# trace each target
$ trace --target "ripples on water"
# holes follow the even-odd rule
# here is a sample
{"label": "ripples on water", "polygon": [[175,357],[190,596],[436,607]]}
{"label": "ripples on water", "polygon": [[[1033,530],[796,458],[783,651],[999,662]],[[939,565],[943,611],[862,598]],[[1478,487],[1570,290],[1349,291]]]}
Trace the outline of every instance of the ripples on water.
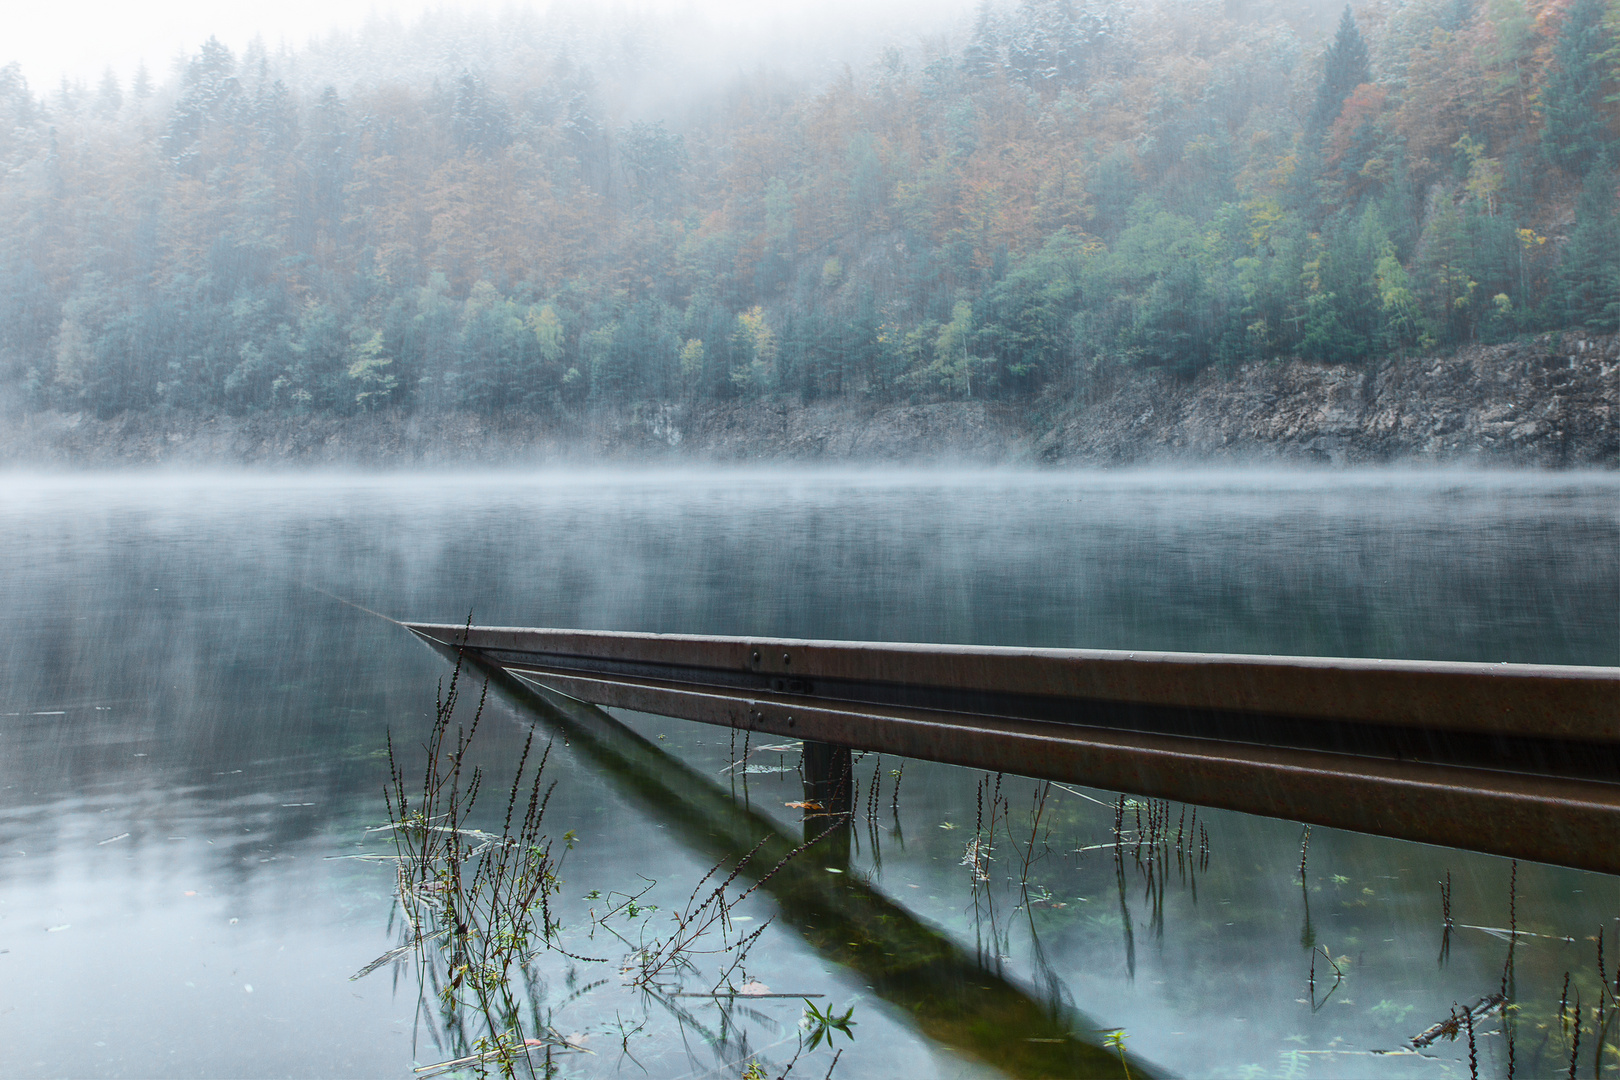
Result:
{"label": "ripples on water", "polygon": [[[1230,473],[1078,475],[728,472],[350,476],[125,474],[0,477],[0,1035],[0,1071],[8,1075],[400,1075],[443,1056],[419,1024],[410,969],[350,983],[347,976],[394,943],[387,867],[330,857],[377,848],[362,830],[382,820],[383,733],[418,740],[446,665],[391,624],[332,597],[400,618],[725,634],[1592,664],[1620,663],[1620,485],[1612,475]],[[1458,923],[1506,925],[1508,865],[1504,861],[1317,828],[1302,892],[1298,825],[1206,811],[1213,852],[1207,871],[1149,880],[1128,861],[1123,890],[1110,857],[1074,850],[1109,839],[1113,810],[1059,792],[1027,905],[999,861],[975,898],[961,862],[981,775],[919,762],[906,767],[898,816],[887,811],[890,762],[865,759],[856,772],[886,778],[882,813],[858,824],[848,870],[859,896],[760,902],[757,918],[778,914],[749,971],[772,988],[856,1003],[857,1033],[837,1076],[977,1075],[1031,1060],[986,1049],[985,1025],[1006,1043],[1035,1038],[1005,993],[1066,1009],[1072,1030],[1125,1027],[1139,1071],[1228,1076],[1431,1075],[1442,1063],[1374,1056],[1499,985],[1506,944],[1479,930],[1461,930],[1440,966],[1438,878],[1451,871]],[[581,835],[566,872],[565,917],[580,925],[587,893],[656,878],[676,905],[728,843],[717,822],[731,799],[729,731],[626,714],[680,780],[661,801],[644,794],[656,764],[616,770],[578,746],[558,746],[552,821]],[[714,1005],[651,1005],[604,972],[546,960],[549,1002],[569,1001],[554,1022],[598,1053],[570,1058],[564,1072],[609,1075],[672,1075],[736,1075],[739,1042],[785,1061],[802,1004],[786,998],[750,1003],[725,1033]],[[1611,877],[1521,865],[1519,926],[1578,941],[1520,940],[1515,987],[1527,1010],[1555,1008],[1564,970],[1592,973],[1599,925],[1615,958],[1620,885]],[[957,948],[952,980],[985,966],[990,1005],[958,992],[942,1014],[924,991],[827,936],[855,920],[899,949]],[[788,754],[754,756],[747,804],[794,836],[799,783]],[[504,776],[533,717],[503,700],[480,736],[482,760]],[[1307,1000],[1311,942],[1349,959],[1346,979],[1325,1006]],[[1520,1074],[1548,1073],[1562,1037],[1525,1024],[1516,1046]],[[1027,822],[1033,783],[1005,780],[1014,822]],[[1501,1038],[1481,1034],[1482,1072],[1506,1070]],[[1466,1049],[1442,1042],[1435,1053],[1455,1063]],[[822,1075],[826,1052],[799,1071]]]}

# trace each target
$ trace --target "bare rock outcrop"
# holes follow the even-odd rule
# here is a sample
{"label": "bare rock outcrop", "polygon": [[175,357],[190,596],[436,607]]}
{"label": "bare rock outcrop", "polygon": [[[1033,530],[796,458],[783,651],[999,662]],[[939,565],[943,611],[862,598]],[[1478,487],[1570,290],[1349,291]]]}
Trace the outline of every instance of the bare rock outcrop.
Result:
{"label": "bare rock outcrop", "polygon": [[1180,459],[1324,461],[1339,464],[1402,461],[1462,461],[1544,467],[1615,466],[1620,459],[1620,337],[1565,334],[1506,344],[1465,348],[1452,356],[1403,358],[1367,368],[1288,361],[1248,364],[1228,373],[1210,369],[1188,383],[1156,375],[1137,375],[1063,412],[1060,420],[1036,442],[1035,457],[1048,462],[1122,463]]}
{"label": "bare rock outcrop", "polygon": [[1165,462],[1474,463],[1547,468],[1620,466],[1620,338],[1567,333],[1504,344],[1466,348],[1453,355],[1398,358],[1363,367],[1282,360],[1204,372],[1190,381],[1151,371],[1119,369],[1088,382],[1082,394],[1013,404],[975,400],[880,405],[855,398],[809,403],[772,400],[710,404],[648,403],[555,416],[391,412],[350,416],[155,411],[106,417],[0,409],[0,463],[100,467],[150,464],[391,467],[609,462],[883,461],[1116,465]]}

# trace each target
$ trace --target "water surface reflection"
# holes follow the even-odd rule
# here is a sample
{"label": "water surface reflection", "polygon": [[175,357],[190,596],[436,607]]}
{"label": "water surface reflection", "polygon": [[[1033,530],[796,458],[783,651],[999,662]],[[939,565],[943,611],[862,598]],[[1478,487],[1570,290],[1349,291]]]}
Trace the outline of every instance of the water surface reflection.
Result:
{"label": "water surface reflection", "polygon": [[[330,857],[369,849],[365,828],[382,821],[383,735],[427,724],[442,663],[397,628],[326,594],[408,618],[712,633],[1613,664],[1620,660],[1620,526],[1612,477],[1259,474],[1064,476],[726,474],[641,477],[24,477],[0,479],[0,670],[0,1070],[9,1075],[398,1075],[434,1052],[414,1037],[414,992],[380,974],[355,984],[347,976],[389,946],[389,876],[377,865]],[[1505,944],[1483,930],[1458,929],[1440,966],[1437,881],[1451,871],[1458,924],[1505,926],[1508,868],[1502,861],[1315,829],[1302,890],[1299,826],[1201,811],[1213,848],[1207,873],[1117,867],[1109,851],[1114,792],[1057,795],[1023,885],[1006,836],[977,895],[963,861],[983,775],[915,762],[906,767],[898,812],[857,822],[848,869],[869,883],[873,917],[890,912],[988,967],[1025,1001],[1077,1006],[1097,1028],[1126,1028],[1131,1050],[1169,1072],[1250,1076],[1433,1072],[1434,1062],[1362,1055],[1394,1045],[1500,982]],[[926,1009],[843,945],[782,923],[758,957],[762,982],[857,1004],[858,1036],[838,1075],[966,1074],[1045,1053],[1041,1042],[990,1054],[999,1026],[965,1033],[930,1023]],[[567,898],[577,920],[588,891],[651,876],[672,889],[704,872],[720,849],[692,831],[713,814],[632,792],[582,746],[568,746],[552,816],[580,832]],[[1514,976],[1521,998],[1556,1002],[1564,971],[1590,972],[1597,926],[1614,938],[1620,891],[1613,879],[1521,865],[1518,925],[1549,937],[1520,940]],[[733,752],[725,732],[634,715],[621,718],[685,768],[719,780]],[[703,1073],[723,1060],[666,1013],[630,1044],[652,1075]],[[636,1004],[610,986],[559,1013],[604,1051],[569,1068],[633,1072],[607,1014]],[[788,760],[746,775],[749,806],[792,835],[799,782]],[[480,753],[501,774],[532,718],[505,704]],[[1306,1000],[1311,956],[1349,957],[1346,979],[1326,1005]],[[793,1003],[759,1005],[752,1046],[793,1034]],[[1033,789],[1006,777],[1009,831],[1023,845]],[[548,972],[557,1003],[595,976],[561,966]],[[1526,1036],[1518,1060],[1557,1061],[1558,1040]],[[877,771],[889,802],[891,761],[858,765],[864,792]],[[1504,1061],[1495,1036],[1480,1048],[1487,1065]]]}

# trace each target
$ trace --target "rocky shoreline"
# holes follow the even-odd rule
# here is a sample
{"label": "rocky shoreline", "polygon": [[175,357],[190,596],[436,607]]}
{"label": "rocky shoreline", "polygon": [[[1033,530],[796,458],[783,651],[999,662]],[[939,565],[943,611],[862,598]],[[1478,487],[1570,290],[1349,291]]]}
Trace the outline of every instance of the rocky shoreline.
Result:
{"label": "rocky shoreline", "polygon": [[1123,370],[1068,397],[1054,389],[1035,401],[1015,404],[972,400],[883,406],[857,400],[802,403],[780,400],[711,404],[648,404],[555,417],[385,413],[350,416],[151,411],[103,419],[88,415],[7,410],[0,431],[0,465],[106,468],[132,465],[437,467],[606,462],[891,462],[1116,466],[1179,462],[1368,464],[1457,463],[1533,468],[1620,467],[1620,337],[1564,333],[1499,345],[1467,347],[1452,355],[1397,358],[1363,368],[1280,359],[1180,380],[1159,372]]}

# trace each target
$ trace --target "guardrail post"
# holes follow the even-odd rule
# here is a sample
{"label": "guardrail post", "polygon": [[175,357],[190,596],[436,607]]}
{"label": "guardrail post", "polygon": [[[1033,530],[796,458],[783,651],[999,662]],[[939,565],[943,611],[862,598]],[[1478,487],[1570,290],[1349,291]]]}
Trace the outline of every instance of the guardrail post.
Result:
{"label": "guardrail post", "polygon": [[818,858],[833,868],[847,869],[850,861],[853,801],[852,749],[845,745],[803,740],[802,769],[805,807],[802,818],[803,834],[805,842],[817,841]]}
{"label": "guardrail post", "polygon": [[823,816],[841,815],[847,817],[853,810],[852,755],[848,746],[803,740],[802,769],[805,801],[819,805],[820,811],[807,811],[806,818],[816,814]]}

